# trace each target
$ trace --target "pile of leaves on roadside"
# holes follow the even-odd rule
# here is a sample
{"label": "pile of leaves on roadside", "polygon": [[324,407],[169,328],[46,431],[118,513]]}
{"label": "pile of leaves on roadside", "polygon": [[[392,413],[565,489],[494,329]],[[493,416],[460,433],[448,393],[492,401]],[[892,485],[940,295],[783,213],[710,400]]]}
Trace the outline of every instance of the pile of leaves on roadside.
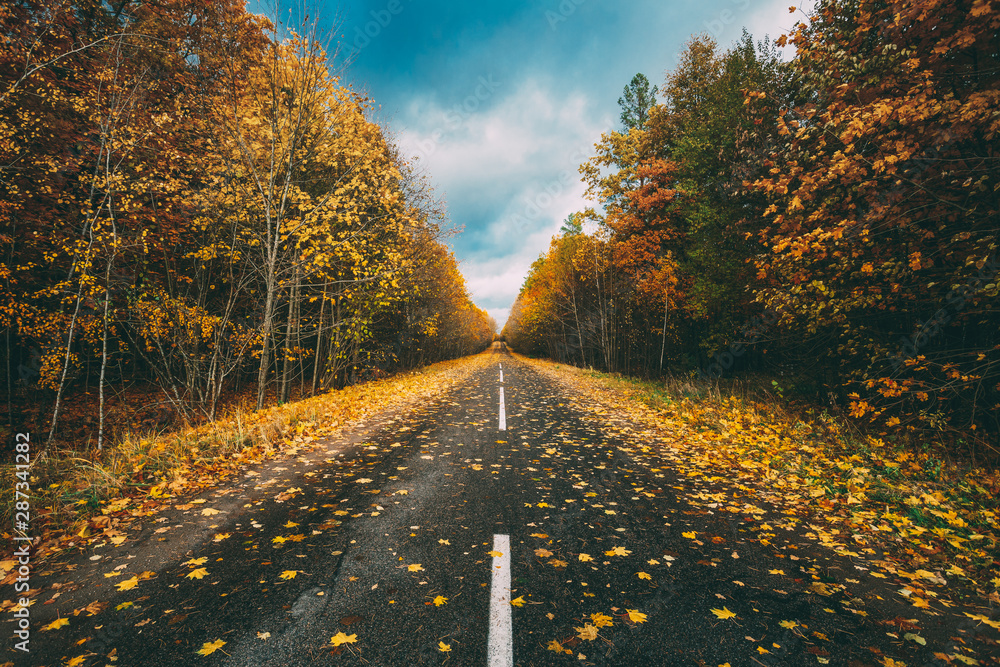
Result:
{"label": "pile of leaves on roadside", "polygon": [[[53,451],[31,471],[31,534],[35,536],[34,564],[67,550],[106,543],[119,545],[126,541],[128,526],[137,519],[157,512],[172,498],[194,494],[206,488],[215,487],[239,469],[282,453],[292,456],[318,439],[331,436],[381,411],[436,396],[486,362],[487,354],[435,364],[419,371],[357,385],[261,411],[238,411],[223,419],[193,429],[157,436],[128,438],[88,460],[73,452]],[[0,561],[0,584],[6,585],[15,579],[14,561]],[[4,474],[4,498],[13,498],[14,474]],[[12,515],[13,504],[3,510]]]}
{"label": "pile of leaves on roadside", "polygon": [[577,406],[584,410],[620,413],[665,437],[634,440],[641,443],[662,442],[669,448],[638,444],[634,453],[640,458],[649,453],[670,461],[674,473],[708,483],[685,493],[689,502],[712,510],[759,517],[777,514],[781,519],[756,523],[757,539],[766,546],[781,532],[794,530],[845,556],[865,559],[872,567],[870,576],[908,581],[901,593],[916,607],[933,614],[932,602],[946,607],[952,604],[932,589],[956,579],[981,598],[1000,605],[1000,555],[997,528],[1000,505],[1000,471],[960,465],[937,457],[933,448],[915,449],[856,432],[827,414],[796,415],[776,401],[698,391],[663,394],[664,386],[525,359],[539,370],[570,384],[589,398]]}

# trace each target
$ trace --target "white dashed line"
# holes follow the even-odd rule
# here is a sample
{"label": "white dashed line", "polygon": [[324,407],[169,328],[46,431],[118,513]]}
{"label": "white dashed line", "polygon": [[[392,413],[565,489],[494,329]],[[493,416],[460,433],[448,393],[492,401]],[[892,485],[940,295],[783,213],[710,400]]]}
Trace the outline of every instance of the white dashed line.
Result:
{"label": "white dashed line", "polygon": [[503,372],[501,368],[500,373],[500,380],[498,380],[502,383],[504,381],[503,378]]}
{"label": "white dashed line", "polygon": [[504,391],[502,387],[500,387],[499,392],[499,431],[506,431],[505,409],[504,398]]}
{"label": "white dashed line", "polygon": [[488,667],[509,667],[513,666],[512,625],[510,595],[511,574],[510,569],[510,543],[508,535],[494,535],[493,550],[501,554],[492,558],[492,579],[490,609],[490,623],[488,639]]}

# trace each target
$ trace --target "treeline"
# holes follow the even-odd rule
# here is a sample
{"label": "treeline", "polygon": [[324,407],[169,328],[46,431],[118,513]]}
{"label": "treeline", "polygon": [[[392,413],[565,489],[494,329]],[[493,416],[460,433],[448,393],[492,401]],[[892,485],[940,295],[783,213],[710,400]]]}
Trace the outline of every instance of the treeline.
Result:
{"label": "treeline", "polygon": [[257,405],[342,386],[376,374],[476,352],[492,341],[494,324],[470,299],[454,257],[443,243],[444,207],[376,121],[370,99],[340,84],[334,65],[341,59],[312,23],[286,27],[247,12],[241,0],[19,0],[0,6],[0,316],[6,396],[5,414],[16,428],[20,405],[44,402],[48,414],[42,435],[56,430],[64,397],[87,387],[94,396],[101,443],[107,396],[144,383],[158,385],[166,402],[187,421],[213,418],[226,391],[254,386]]}
{"label": "treeline", "polygon": [[[596,207],[573,215],[528,275],[503,334],[513,348],[574,363],[642,375],[679,371],[715,378],[746,372],[782,375],[806,392],[884,428],[972,430],[993,439],[1000,430],[1000,320],[997,280],[1000,179],[1000,14],[984,0],[929,3],[822,0],[814,14],[777,42],[798,48],[794,60],[784,63],[772,46],[745,37],[725,52],[706,36],[694,37],[659,91],[638,74],[621,98],[623,130],[602,135],[594,157],[580,168]],[[586,222],[596,223],[594,233],[584,234]]]}

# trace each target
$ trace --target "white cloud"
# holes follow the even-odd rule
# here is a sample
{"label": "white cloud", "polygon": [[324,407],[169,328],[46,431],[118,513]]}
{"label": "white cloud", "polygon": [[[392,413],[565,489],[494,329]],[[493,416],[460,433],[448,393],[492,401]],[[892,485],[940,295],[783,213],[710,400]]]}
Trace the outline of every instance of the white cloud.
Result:
{"label": "white cloud", "polygon": [[469,96],[447,108],[431,98],[415,99],[405,113],[408,127],[398,135],[405,153],[417,155],[449,202],[454,223],[471,225],[457,250],[472,298],[496,317],[501,327],[532,262],[543,252],[567,215],[586,206],[577,167],[593,153],[593,144],[611,124],[611,118],[597,119],[587,96],[579,92],[559,98],[548,81],[528,78],[513,89],[485,75],[471,85]]}

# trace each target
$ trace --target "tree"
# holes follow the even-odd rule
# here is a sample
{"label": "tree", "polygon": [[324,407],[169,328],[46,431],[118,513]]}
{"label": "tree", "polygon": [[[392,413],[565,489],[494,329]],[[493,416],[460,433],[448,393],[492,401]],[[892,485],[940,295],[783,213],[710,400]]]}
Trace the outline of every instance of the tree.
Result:
{"label": "tree", "polygon": [[649,110],[656,104],[657,86],[650,87],[649,81],[643,73],[637,73],[623,91],[623,96],[617,100],[622,110],[620,118],[625,132],[633,128],[640,128],[645,124]]}
{"label": "tree", "polygon": [[778,131],[787,143],[767,164],[770,171],[757,185],[770,199],[768,223],[759,236],[772,249],[757,266],[768,285],[757,297],[764,304],[783,307],[785,325],[818,350],[827,370],[844,389],[856,388],[851,407],[856,416],[878,417],[888,407],[897,406],[882,419],[908,418],[938,428],[949,422],[998,430],[1000,366],[995,274],[998,164],[993,151],[1000,123],[994,111],[1000,101],[1000,16],[981,0],[929,5],[860,0],[820,3],[813,21],[798,26],[791,37],[799,52],[794,64],[808,99],[781,117]]}

